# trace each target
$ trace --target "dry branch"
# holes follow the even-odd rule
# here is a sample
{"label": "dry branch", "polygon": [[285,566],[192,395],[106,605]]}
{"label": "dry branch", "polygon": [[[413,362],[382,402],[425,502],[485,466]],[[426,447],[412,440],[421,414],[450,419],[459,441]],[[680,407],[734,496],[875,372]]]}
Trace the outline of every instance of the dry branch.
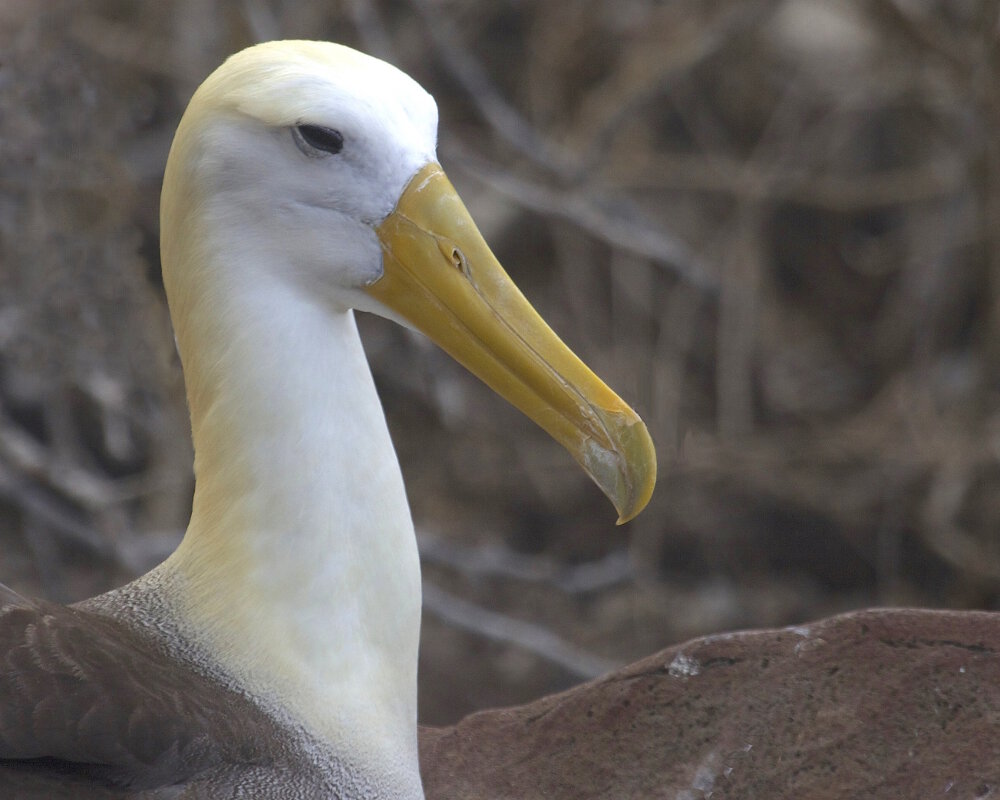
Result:
{"label": "dry branch", "polygon": [[610,671],[621,664],[593,654],[566,641],[550,630],[536,624],[522,621],[482,607],[444,591],[426,580],[423,586],[423,602],[424,608],[451,625],[497,642],[514,645],[562,668],[574,678],[588,680]]}

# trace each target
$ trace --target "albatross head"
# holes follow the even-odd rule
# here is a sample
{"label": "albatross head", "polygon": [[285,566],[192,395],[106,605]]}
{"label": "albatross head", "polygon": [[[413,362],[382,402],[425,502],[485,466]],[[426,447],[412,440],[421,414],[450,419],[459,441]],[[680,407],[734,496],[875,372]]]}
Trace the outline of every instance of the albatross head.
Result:
{"label": "albatross head", "polygon": [[[632,518],[647,504],[655,481],[655,455],[642,420],[558,340],[513,285],[489,249],[436,160],[437,110],[433,99],[416,82],[392,66],[342,46],[318,42],[272,42],[235,54],[198,89],[182,121],[168,160],[162,207],[164,277],[179,337],[183,336],[182,320],[200,300],[196,288],[212,281],[293,287],[321,300],[335,314],[354,308],[371,311],[419,329],[562,443],[617,506],[620,523]],[[245,272],[186,279],[191,270],[204,270],[212,250],[224,250]]]}
{"label": "albatross head", "polygon": [[[239,239],[223,246],[257,252],[280,249],[280,258],[253,258],[252,262],[277,266],[344,309],[365,302],[357,290],[376,281],[382,272],[382,253],[375,226],[390,214],[409,179],[435,156],[438,113],[433,99],[405,74],[386,63],[332,42],[285,41],[262,44],[237,53],[204,82],[192,99],[177,135],[168,166],[167,182],[185,187],[175,209],[167,208],[174,196],[164,198],[164,215],[189,213],[193,205],[212,218],[212,231],[228,231]],[[174,167],[187,172],[172,182]]]}

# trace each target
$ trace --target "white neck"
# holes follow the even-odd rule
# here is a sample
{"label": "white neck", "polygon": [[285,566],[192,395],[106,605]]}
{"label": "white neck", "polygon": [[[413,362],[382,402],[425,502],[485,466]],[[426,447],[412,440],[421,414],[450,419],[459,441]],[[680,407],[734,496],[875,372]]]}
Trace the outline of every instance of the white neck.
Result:
{"label": "white neck", "polygon": [[337,312],[251,260],[232,264],[217,261],[183,273],[199,276],[197,286],[174,287],[171,300],[188,389],[195,449],[196,488],[191,522],[181,546],[164,566],[184,586],[180,613],[201,645],[236,682],[331,746],[336,756],[385,777],[394,795],[421,797],[416,746],[416,675],[421,601],[419,565],[414,534],[399,468],[351,311]]}

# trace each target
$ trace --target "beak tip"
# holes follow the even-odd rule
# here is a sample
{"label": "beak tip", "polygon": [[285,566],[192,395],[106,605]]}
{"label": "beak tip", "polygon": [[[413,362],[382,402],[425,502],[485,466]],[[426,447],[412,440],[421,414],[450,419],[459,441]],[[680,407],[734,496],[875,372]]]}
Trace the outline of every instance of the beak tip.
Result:
{"label": "beak tip", "polygon": [[656,465],[654,459],[649,465],[650,471],[644,475],[643,486],[632,503],[617,509],[619,512],[619,516],[616,522],[617,527],[623,525],[637,517],[647,506],[652,494],[655,483]]}
{"label": "beak tip", "polygon": [[633,412],[629,421],[618,430],[622,448],[620,452],[621,460],[613,491],[603,487],[619,513],[616,525],[623,525],[638,516],[648,505],[655,487],[657,472],[657,463],[654,445],[645,425]]}

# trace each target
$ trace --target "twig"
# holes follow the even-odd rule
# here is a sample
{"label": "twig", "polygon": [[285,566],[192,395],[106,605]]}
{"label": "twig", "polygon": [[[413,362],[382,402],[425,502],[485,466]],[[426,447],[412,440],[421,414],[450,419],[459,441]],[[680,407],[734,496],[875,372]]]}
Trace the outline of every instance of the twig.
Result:
{"label": "twig", "polygon": [[563,668],[577,678],[589,680],[619,667],[620,663],[597,656],[566,641],[541,626],[512,618],[483,608],[447,592],[425,580],[423,587],[423,605],[426,610],[452,625],[492,640],[517,646]]}
{"label": "twig", "polygon": [[412,6],[423,20],[436,54],[453,79],[460,84],[485,120],[499,136],[536,164],[566,178],[578,172],[577,159],[543,135],[503,98],[481,65],[461,43],[462,38],[444,15],[437,14],[426,0],[410,0]]}
{"label": "twig", "polygon": [[870,16],[880,28],[886,39],[892,38],[905,39],[914,47],[922,53],[932,53],[940,57],[945,64],[954,70],[964,73],[970,65],[968,48],[948,37],[947,27],[929,19],[922,19],[910,9],[906,8],[896,0],[869,0],[868,4]]}
{"label": "twig", "polygon": [[113,551],[108,542],[94,528],[81,522],[40,491],[0,467],[0,496],[66,537],[105,557],[111,556]]}
{"label": "twig", "polygon": [[462,170],[523,206],[539,213],[562,218],[579,226],[595,237],[613,246],[650,259],[666,267],[691,284],[712,294],[718,290],[718,278],[685,245],[646,219],[642,212],[627,198],[606,199],[581,191],[559,191],[511,174],[465,153],[462,148],[450,146],[447,154]]}
{"label": "twig", "polygon": [[[578,118],[578,127],[595,129],[580,157],[581,169],[588,172],[609,152],[614,138],[622,127],[643,112],[644,108],[679,79],[687,75],[723,48],[731,39],[755,25],[767,25],[765,18],[779,4],[774,0],[745,1],[728,6],[724,4],[709,13],[712,18],[707,24],[697,15],[673,11],[666,23],[652,23],[652,30],[625,49],[619,66],[605,83],[597,87],[585,101],[584,112]],[[669,44],[664,44],[664,33],[669,39]]]}
{"label": "twig", "polygon": [[987,542],[979,542],[960,520],[962,508],[973,483],[973,472],[977,465],[968,460],[964,460],[960,463],[945,463],[936,470],[923,509],[924,524],[920,526],[921,538],[930,549],[948,563],[970,575],[994,581],[1000,580],[1000,562],[997,557],[996,549],[988,546]]}
{"label": "twig", "polygon": [[723,193],[748,200],[793,201],[831,210],[849,212],[944,199],[968,188],[968,176],[963,164],[952,156],[917,166],[849,176],[816,174],[808,169],[796,169],[773,164],[742,160],[719,154],[706,155],[658,154],[631,165],[616,167],[612,185],[621,189],[692,191]]}
{"label": "twig", "polygon": [[568,594],[585,594],[632,581],[635,574],[628,552],[623,550],[614,551],[601,559],[577,565],[565,565],[545,556],[528,556],[498,545],[470,547],[419,532],[418,541],[422,561],[453,568],[466,576],[493,576],[534,583],[550,585]]}
{"label": "twig", "polygon": [[26,434],[0,418],[0,459],[11,465],[17,473],[40,480],[65,497],[91,510],[106,507],[116,499],[117,493],[111,484],[51,454]]}

